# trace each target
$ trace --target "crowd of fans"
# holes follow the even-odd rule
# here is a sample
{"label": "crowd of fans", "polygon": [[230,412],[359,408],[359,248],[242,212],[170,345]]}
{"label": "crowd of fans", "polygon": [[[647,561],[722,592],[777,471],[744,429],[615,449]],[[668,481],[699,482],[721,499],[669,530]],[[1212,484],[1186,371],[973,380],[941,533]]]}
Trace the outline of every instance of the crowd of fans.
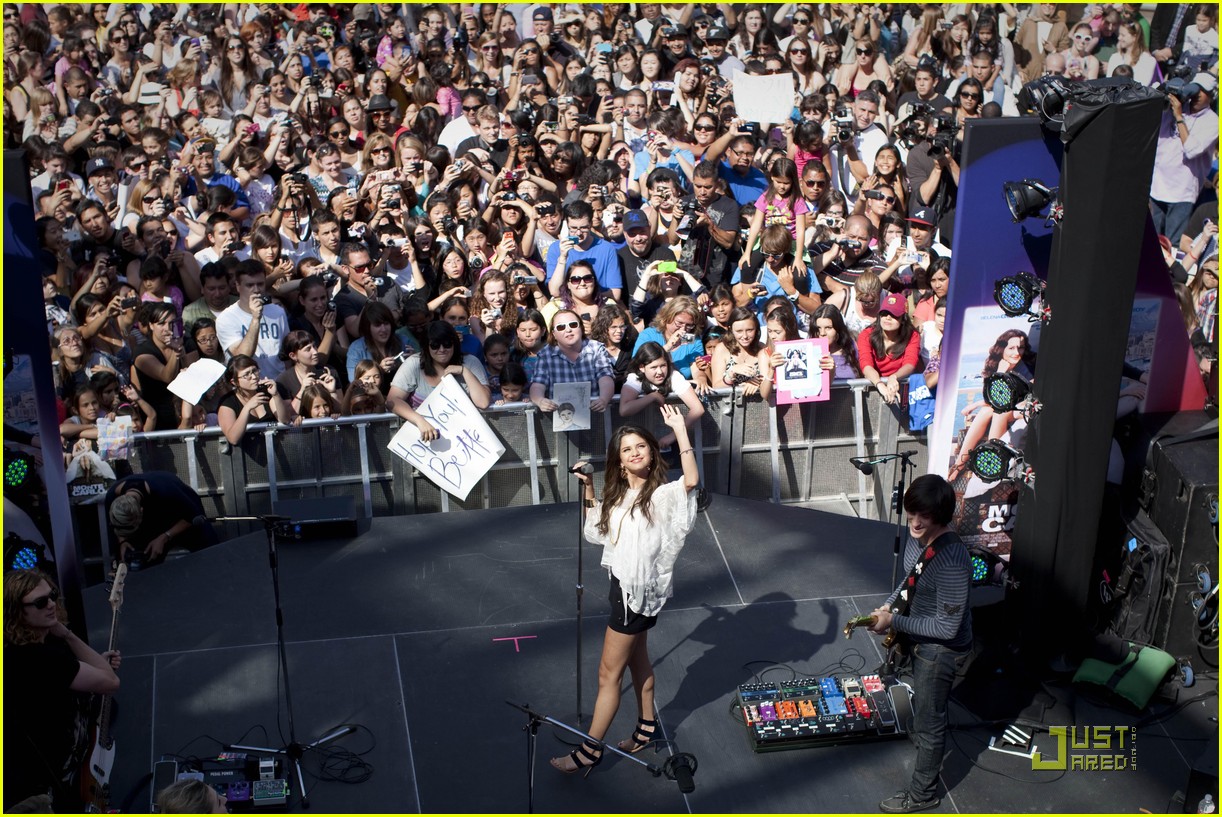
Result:
{"label": "crowd of fans", "polygon": [[[1162,4],[1146,20],[1136,4],[1087,5],[1079,20],[1055,4],[483,5],[450,4],[4,5],[6,147],[26,148],[44,263],[44,295],[67,448],[97,437],[97,419],[126,414],[145,430],[218,426],[236,443],[251,423],[391,411],[433,434],[415,408],[448,374],[457,377],[478,407],[529,399],[550,412],[552,383],[589,380],[596,412],[623,387],[625,414],[674,393],[694,408],[709,389],[730,385],[768,395],[778,339],[827,337],[834,377],[866,377],[894,404],[912,372],[936,386],[963,128],[973,118],[1020,115],[1015,98],[1023,83],[1052,73],[1074,82],[1112,75],[1175,88],[1161,128],[1150,206],[1191,326],[1204,348],[1217,341],[1216,10],[1212,5]],[[737,74],[793,76],[793,111],[784,122],[744,122],[736,113],[732,86]],[[225,375],[196,406],[177,399],[167,384],[202,357],[225,364]]]}

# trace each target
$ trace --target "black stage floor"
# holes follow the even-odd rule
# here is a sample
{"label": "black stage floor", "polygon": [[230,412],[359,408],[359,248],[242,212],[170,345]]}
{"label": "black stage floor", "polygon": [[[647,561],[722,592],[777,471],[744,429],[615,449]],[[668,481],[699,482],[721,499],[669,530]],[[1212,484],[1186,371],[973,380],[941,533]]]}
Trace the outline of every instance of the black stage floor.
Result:
{"label": "black stage floor", "polygon": [[[361,724],[363,730],[332,745],[364,754],[373,774],[356,785],[320,778],[321,758],[306,756],[312,812],[524,812],[527,808],[525,716],[504,703],[512,700],[561,719],[576,712],[575,655],[576,505],[375,519],[370,530],[352,541],[281,544],[279,550],[297,737],[304,743],[340,724]],[[654,778],[636,764],[610,755],[587,780],[555,773],[545,759],[564,750],[546,726],[539,735],[535,809],[541,812],[868,812],[907,781],[916,752],[905,739],[754,755],[730,707],[737,687],[774,662],[802,676],[871,671],[882,659],[871,636],[840,636],[846,617],[872,609],[885,596],[891,569],[893,526],[833,514],[718,496],[699,518],[676,567],[676,592],[650,636],[661,722],[667,737],[698,758],[695,793],[682,795],[674,782]],[[148,787],[136,792],[160,755],[213,757],[225,742],[280,746],[288,728],[279,701],[274,610],[265,539],[259,532],[130,576],[118,640],[125,657],[116,730],[115,802],[132,792],[133,810],[148,809]],[[1140,727],[1137,771],[1035,773],[1026,759],[984,751],[992,730],[962,704],[951,709],[954,733],[942,776],[950,789],[938,812],[1162,812],[1217,729],[1217,695],[1187,705],[1164,723]],[[587,720],[595,697],[597,664],[608,604],[598,548],[585,547],[584,708]],[[1132,724],[1134,717],[1073,700],[1068,690],[1056,694],[1066,719],[1049,723]],[[86,592],[93,644],[104,643],[109,619],[102,586]],[[616,741],[633,731],[634,709],[629,688],[609,738]],[[999,672],[998,695],[1015,694]],[[788,670],[772,670],[767,680],[789,678]]]}

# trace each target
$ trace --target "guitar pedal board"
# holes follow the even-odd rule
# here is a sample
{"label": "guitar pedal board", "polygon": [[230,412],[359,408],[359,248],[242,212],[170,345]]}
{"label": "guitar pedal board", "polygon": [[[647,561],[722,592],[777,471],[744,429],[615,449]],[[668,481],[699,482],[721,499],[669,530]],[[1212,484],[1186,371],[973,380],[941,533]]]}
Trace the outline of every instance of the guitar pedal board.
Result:
{"label": "guitar pedal board", "polygon": [[846,675],[818,678],[798,678],[776,683],[755,683],[740,685],[738,692],[738,702],[753,752],[763,752],[831,745],[904,736],[911,711],[911,689],[906,685],[874,675],[859,676]]}

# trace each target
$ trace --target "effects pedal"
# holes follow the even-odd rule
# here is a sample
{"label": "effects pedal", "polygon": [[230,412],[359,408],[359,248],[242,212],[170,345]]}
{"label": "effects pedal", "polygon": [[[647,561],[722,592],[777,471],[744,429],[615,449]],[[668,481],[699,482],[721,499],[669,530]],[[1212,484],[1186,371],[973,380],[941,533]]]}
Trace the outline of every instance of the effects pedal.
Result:
{"label": "effects pedal", "polygon": [[273,779],[271,780],[255,780],[251,786],[252,801],[255,807],[286,804],[289,784],[283,779]]}

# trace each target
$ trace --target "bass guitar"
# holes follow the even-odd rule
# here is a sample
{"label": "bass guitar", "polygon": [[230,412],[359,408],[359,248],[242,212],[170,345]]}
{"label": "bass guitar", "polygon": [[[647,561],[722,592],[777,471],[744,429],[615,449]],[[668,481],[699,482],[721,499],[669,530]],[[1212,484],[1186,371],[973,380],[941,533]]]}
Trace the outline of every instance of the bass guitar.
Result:
{"label": "bass guitar", "polygon": [[[111,731],[112,695],[103,695],[101,699],[98,715],[93,734],[92,750],[81,775],[81,794],[87,811],[96,813],[105,812],[109,809],[109,783],[115,755],[115,743]],[[123,602],[123,596],[128,565],[120,561],[116,570],[109,601],[112,611],[112,621],[107,651],[115,651],[117,643],[117,628],[119,615]]]}

